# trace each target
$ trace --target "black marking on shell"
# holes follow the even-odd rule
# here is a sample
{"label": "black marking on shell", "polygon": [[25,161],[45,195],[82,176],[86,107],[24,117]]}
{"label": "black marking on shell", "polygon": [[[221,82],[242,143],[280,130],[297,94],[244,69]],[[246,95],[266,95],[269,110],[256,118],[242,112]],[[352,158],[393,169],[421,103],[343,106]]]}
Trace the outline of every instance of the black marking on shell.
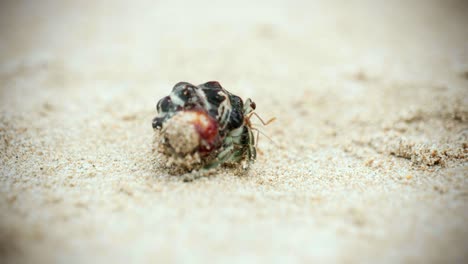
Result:
{"label": "black marking on shell", "polygon": [[220,84],[218,83],[220,82],[214,81],[208,81],[210,82],[206,82],[206,83],[202,85],[208,88],[215,89],[219,89],[224,90]]}
{"label": "black marking on shell", "polygon": [[202,87],[202,90],[205,95],[207,101],[211,106],[211,108],[209,110],[211,115],[216,118],[216,117],[219,113],[219,110],[218,110],[221,103],[225,100],[226,100],[226,97],[219,94],[219,91],[211,89],[203,89]]}
{"label": "black marking on shell", "polygon": [[172,94],[177,97],[184,103],[182,106],[185,109],[191,109],[197,106],[204,107],[204,105],[201,99],[198,95],[196,91],[199,88],[189,83],[180,83],[173,87],[173,89]]}
{"label": "black marking on shell", "polygon": [[[172,110],[170,109],[174,107],[174,106],[169,96],[166,96],[159,101],[157,105],[157,111],[160,112],[167,112]],[[172,109],[173,111],[176,109]]]}
{"label": "black marking on shell", "polygon": [[241,98],[235,95],[231,94],[229,96],[230,98],[232,109],[229,119],[229,120],[227,128],[230,130],[235,129],[239,127],[243,124],[244,120],[243,109],[243,102]]}

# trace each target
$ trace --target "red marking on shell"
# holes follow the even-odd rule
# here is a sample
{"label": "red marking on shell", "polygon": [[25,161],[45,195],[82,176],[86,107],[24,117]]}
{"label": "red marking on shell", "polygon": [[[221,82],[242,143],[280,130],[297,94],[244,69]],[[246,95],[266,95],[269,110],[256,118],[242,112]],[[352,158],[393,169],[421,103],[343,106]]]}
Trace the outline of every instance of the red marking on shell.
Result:
{"label": "red marking on shell", "polygon": [[196,113],[196,118],[194,119],[193,124],[197,132],[199,133],[201,141],[198,151],[202,154],[207,154],[212,151],[218,147],[221,141],[220,139],[217,120],[210,116],[206,111],[202,110],[190,110]]}

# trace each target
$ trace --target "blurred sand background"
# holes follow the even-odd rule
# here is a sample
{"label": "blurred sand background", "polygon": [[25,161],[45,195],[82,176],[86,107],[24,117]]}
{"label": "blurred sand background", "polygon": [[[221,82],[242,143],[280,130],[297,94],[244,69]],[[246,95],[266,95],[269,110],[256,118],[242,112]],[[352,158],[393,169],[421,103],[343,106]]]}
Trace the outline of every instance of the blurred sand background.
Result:
{"label": "blurred sand background", "polygon": [[[463,1],[234,1],[216,4],[208,1],[181,2],[177,1],[1,1],[0,9],[0,263],[127,263],[131,261],[156,263],[179,262],[309,262],[466,263],[468,256],[468,4]],[[247,175],[239,176],[224,168],[217,175],[187,183],[159,168],[151,152],[153,131],[151,125],[157,100],[168,93],[177,81],[187,81],[197,84],[216,79],[227,89],[244,98],[251,97],[257,104],[257,112],[266,119],[275,115],[278,121],[262,129],[278,146],[261,136],[258,160]]]}

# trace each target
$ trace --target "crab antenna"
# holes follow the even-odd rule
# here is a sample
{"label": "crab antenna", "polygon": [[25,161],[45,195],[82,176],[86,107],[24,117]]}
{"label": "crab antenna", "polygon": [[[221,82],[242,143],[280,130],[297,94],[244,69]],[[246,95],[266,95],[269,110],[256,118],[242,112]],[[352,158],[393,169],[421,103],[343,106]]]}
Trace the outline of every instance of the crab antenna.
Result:
{"label": "crab antenna", "polygon": [[275,146],[275,147],[279,147],[279,145],[277,143],[264,133],[258,129],[253,127],[250,129],[257,131],[257,142],[256,146],[258,143],[258,133],[262,134],[264,136],[272,142]]}
{"label": "crab antenna", "polygon": [[276,120],[276,117],[270,118],[269,120],[265,122],[256,112],[252,112],[249,117],[249,118],[253,115],[255,115],[261,122],[264,126],[266,126],[270,124],[271,123]]}
{"label": "crab antenna", "polygon": [[256,130],[257,133],[256,138],[255,147],[258,147],[259,137],[259,133],[260,133],[258,129],[254,129],[252,130]]}

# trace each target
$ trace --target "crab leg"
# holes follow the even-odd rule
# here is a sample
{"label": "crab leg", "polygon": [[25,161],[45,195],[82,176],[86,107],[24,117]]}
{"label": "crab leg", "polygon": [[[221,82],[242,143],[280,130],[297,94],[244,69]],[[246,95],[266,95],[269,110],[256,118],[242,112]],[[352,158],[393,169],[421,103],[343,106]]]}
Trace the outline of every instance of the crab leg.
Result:
{"label": "crab leg", "polygon": [[230,146],[221,151],[218,155],[215,160],[208,164],[203,167],[203,169],[211,169],[217,167],[222,164],[229,160],[234,156],[241,154],[241,150],[238,150],[234,151],[234,145],[230,145]]}

